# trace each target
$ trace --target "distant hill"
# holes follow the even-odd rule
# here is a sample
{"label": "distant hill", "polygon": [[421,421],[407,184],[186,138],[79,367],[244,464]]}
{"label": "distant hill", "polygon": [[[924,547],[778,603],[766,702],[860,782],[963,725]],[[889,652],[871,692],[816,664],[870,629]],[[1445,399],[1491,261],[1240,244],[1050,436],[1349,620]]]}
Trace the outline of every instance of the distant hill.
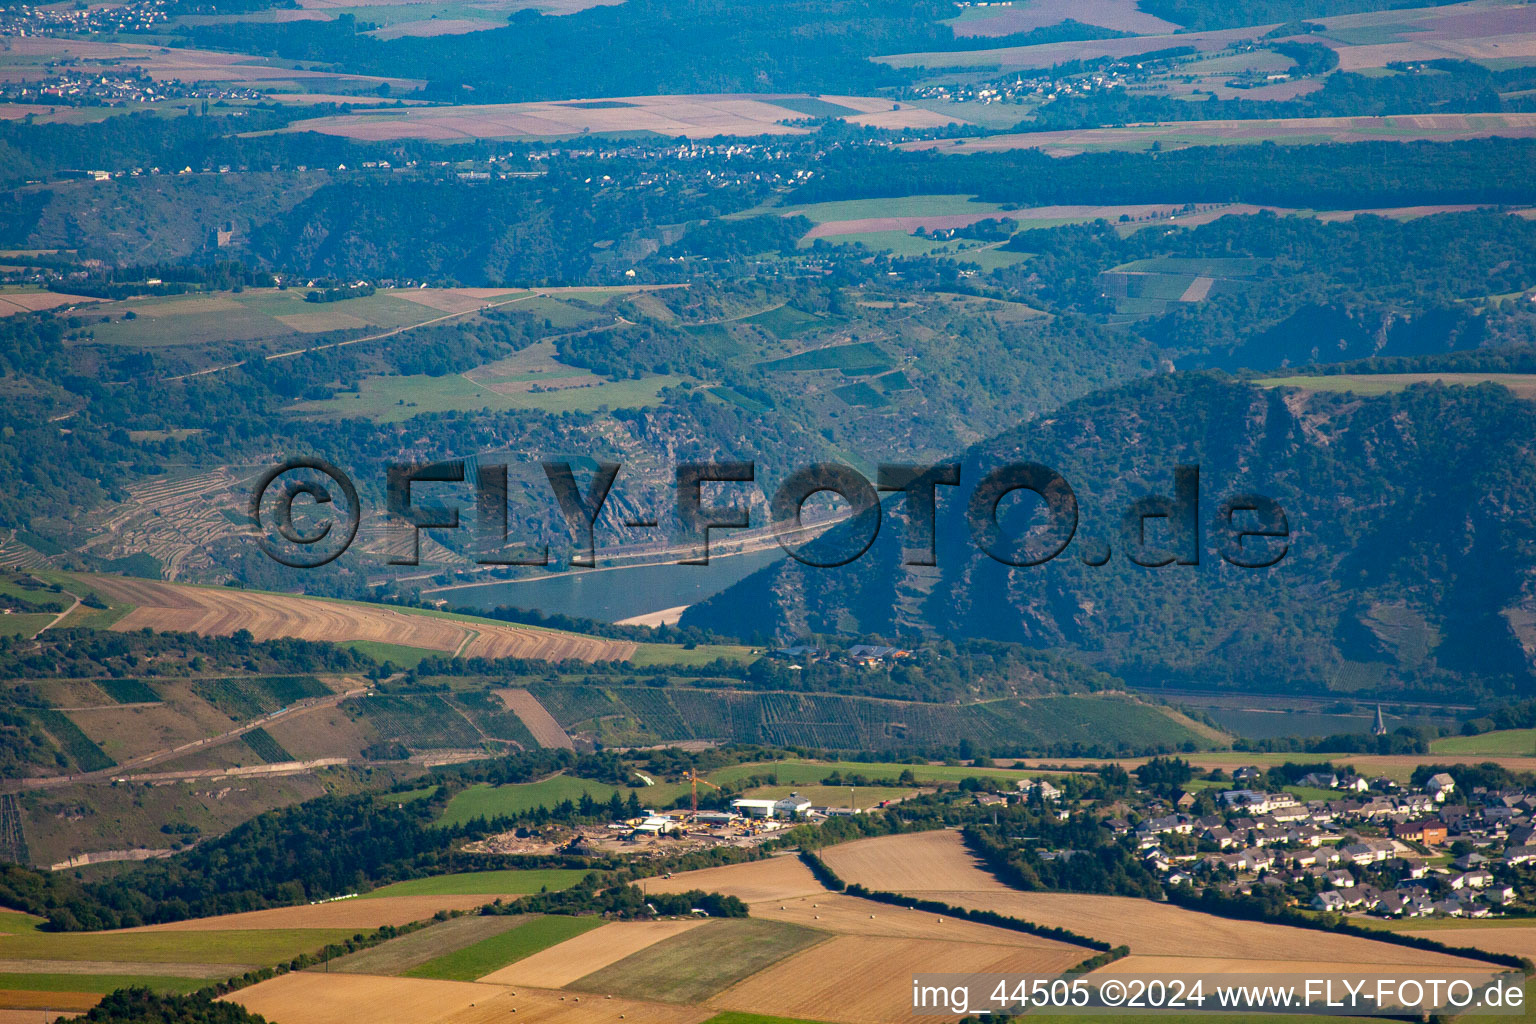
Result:
{"label": "distant hill", "polygon": [[[888,501],[885,525],[871,551],[843,569],[814,569],[787,560],[688,610],[683,622],[742,634],[832,632],[982,636],[1068,651],[1134,683],[1277,689],[1449,693],[1528,691],[1533,685],[1532,508],[1536,470],[1530,448],[1536,409],[1498,386],[1417,388],[1374,398],[1269,390],[1212,376],[1172,375],[1099,392],[965,452],[959,488],[940,488],[937,568],[898,566],[902,529]],[[981,476],[1007,462],[1042,462],[1065,475],[1082,509],[1076,537],[1061,558],[1033,568],[1007,568],[978,551],[965,522],[965,501]],[[1200,564],[1147,569],[1125,560],[1118,528],[1120,511],[1141,494],[1172,494],[1175,464],[1200,464]],[[1237,569],[1218,558],[1212,523],[1223,496],[1255,491],[1281,503],[1291,530],[1289,554],[1272,569]],[[1094,541],[1115,548],[1109,564],[1093,568],[1081,560]]]}

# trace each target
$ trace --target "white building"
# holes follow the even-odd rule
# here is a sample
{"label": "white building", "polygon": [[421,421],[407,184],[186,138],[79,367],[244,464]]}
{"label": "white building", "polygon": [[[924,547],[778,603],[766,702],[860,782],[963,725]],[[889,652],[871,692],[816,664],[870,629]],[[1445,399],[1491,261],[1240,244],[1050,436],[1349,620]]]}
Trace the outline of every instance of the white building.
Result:
{"label": "white building", "polygon": [[778,800],[761,798],[740,798],[732,800],[731,807],[734,812],[745,817],[762,819],[769,818],[800,818],[805,816],[812,806],[811,801],[796,794]]}
{"label": "white building", "polygon": [[803,818],[813,805],[811,801],[792,792],[790,796],[779,800],[774,803],[774,815],[783,818]]}
{"label": "white building", "polygon": [[1448,796],[1454,792],[1455,786],[1454,779],[1447,773],[1437,773],[1427,780],[1424,787],[1426,793],[1430,795],[1438,802],[1443,802]]}
{"label": "white building", "polygon": [[745,817],[754,818],[769,818],[774,816],[777,801],[770,799],[740,798],[732,800],[731,807],[734,812]]}

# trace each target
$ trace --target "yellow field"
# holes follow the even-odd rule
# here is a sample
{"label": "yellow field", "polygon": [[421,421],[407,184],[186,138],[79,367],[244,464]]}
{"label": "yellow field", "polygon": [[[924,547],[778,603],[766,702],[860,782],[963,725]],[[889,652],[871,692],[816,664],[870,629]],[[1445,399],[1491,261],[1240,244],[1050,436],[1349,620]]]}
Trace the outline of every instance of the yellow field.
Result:
{"label": "yellow field", "polygon": [[292,973],[224,997],[278,1024],[483,1024],[490,1021],[505,1022],[514,1016],[546,1024],[616,1024],[622,1018],[626,1024],[696,1024],[714,1014],[709,1009],[640,1002],[621,998],[578,997],[562,992],[475,983],[321,973]]}
{"label": "yellow field", "polygon": [[146,926],[126,931],[202,931],[307,929],[311,928],[374,929],[384,925],[398,926],[432,917],[439,910],[471,910],[494,901],[495,895],[414,895],[342,900],[322,904],[268,909]]}
{"label": "yellow field", "polygon": [[110,599],[136,606],[112,627],[120,632],[145,628],[193,632],[205,635],[228,635],[245,628],[257,641],[285,637],[336,642],[374,641],[476,657],[511,657],[557,660],[572,658],[588,661],[628,659],[635,651],[634,643],[508,625],[470,624],[454,619],[403,612],[383,606],[363,605],[281,594],[187,586],[105,575],[91,577],[91,585]]}
{"label": "yellow field", "polygon": [[759,861],[681,873],[669,878],[647,878],[638,883],[648,892],[663,893],[677,893],[695,889],[735,896],[748,904],[822,893],[826,891],[799,859],[792,855],[783,855]]}
{"label": "yellow field", "polygon": [[705,923],[700,920],[640,922],[613,922],[515,962],[480,979],[480,982],[553,988],[564,987],[589,974],[673,936]]}
{"label": "yellow field", "polygon": [[943,830],[867,839],[829,848],[820,854],[825,863],[846,882],[860,884],[872,890],[910,893],[936,890],[1011,891],[993,876],[979,867],[956,831]]}
{"label": "yellow field", "polygon": [[714,1006],[748,1012],[860,1024],[886,1024],[911,1018],[912,976],[918,972],[1053,974],[1092,955],[1087,950],[1060,944],[1053,950],[924,939],[843,935],[809,949],[756,974],[710,1000]]}

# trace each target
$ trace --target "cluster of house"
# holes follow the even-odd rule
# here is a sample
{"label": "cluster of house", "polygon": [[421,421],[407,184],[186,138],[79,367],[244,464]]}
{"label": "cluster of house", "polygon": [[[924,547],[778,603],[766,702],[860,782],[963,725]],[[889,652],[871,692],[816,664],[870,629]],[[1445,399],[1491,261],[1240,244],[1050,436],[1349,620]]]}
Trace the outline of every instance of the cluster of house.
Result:
{"label": "cluster of house", "polygon": [[789,669],[799,669],[813,662],[838,662],[868,668],[880,667],[913,657],[913,652],[907,649],[882,645],[855,644],[845,649],[822,648],[809,645],[786,646],[770,650],[767,655],[770,659],[789,662]]}
{"label": "cluster of house", "polygon": [[[1171,886],[1214,887],[1229,893],[1252,893],[1261,887],[1280,888],[1292,902],[1318,910],[1365,913],[1391,917],[1435,915],[1483,917],[1503,911],[1535,893],[1522,893],[1520,866],[1536,860],[1536,791],[1478,789],[1457,798],[1454,778],[1444,772],[1430,777],[1419,792],[1408,791],[1387,780],[1310,774],[1299,783],[1351,793],[1339,799],[1303,801],[1289,793],[1235,788],[1215,794],[1219,813],[1198,816],[1184,812],[1196,802],[1188,792],[1177,801],[1181,808],[1133,823],[1113,818],[1105,824],[1139,851],[1146,865]],[[1233,773],[1247,782],[1258,780],[1259,768]],[[1453,857],[1439,849],[1456,842],[1460,855]]]}
{"label": "cluster of house", "polygon": [[[1198,54],[1173,50],[1129,56],[1116,60],[1106,59],[1087,70],[1075,70],[1064,74],[1056,69],[1029,74],[1017,73],[978,83],[929,84],[906,89],[903,98],[938,100],[957,103],[1046,102],[1065,97],[1092,95],[1105,90],[1146,84],[1159,74],[1165,74],[1180,64],[1193,60],[1253,53],[1264,48],[1256,40],[1238,40],[1229,44],[1223,52]],[[1241,73],[1228,82],[1229,86],[1246,88],[1288,80],[1291,74],[1261,71]]]}
{"label": "cluster of house", "polygon": [[215,84],[192,84],[179,81],[157,82],[138,69],[107,73],[57,68],[38,81],[17,80],[0,83],[0,100],[35,104],[84,105],[114,107],[132,103],[152,103],[177,99],[201,99],[211,101],[245,100],[258,101],[268,97],[256,90]]}
{"label": "cluster of house", "polygon": [[1106,69],[1088,74],[1067,76],[1047,74],[1028,76],[1021,74],[983,83],[957,83],[919,86],[907,91],[911,98],[957,103],[977,103],[988,104],[1004,102],[1022,103],[1027,100],[1046,102],[1063,96],[1088,95],[1098,91],[1126,87],[1128,80],[1123,70]]}
{"label": "cluster of house", "polygon": [[0,8],[0,36],[37,36],[74,33],[115,33],[144,31],[169,21],[170,0],[133,0],[120,5],[56,5],[40,6],[22,5]]}

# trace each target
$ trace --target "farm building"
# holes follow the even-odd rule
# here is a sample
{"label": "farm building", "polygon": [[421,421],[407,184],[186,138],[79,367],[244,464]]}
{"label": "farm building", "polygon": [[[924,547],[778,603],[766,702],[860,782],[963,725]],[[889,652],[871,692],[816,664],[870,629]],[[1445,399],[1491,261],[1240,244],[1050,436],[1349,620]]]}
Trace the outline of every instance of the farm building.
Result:
{"label": "farm building", "polygon": [[647,816],[631,833],[632,838],[663,835],[675,831],[678,827],[678,822],[669,817],[651,814]]}
{"label": "farm building", "polygon": [[778,800],[762,798],[739,798],[732,801],[731,806],[733,811],[745,817],[758,818],[797,818],[805,816],[812,806],[811,801],[793,793],[789,796]]}
{"label": "farm building", "polygon": [[739,798],[731,802],[732,810],[745,817],[756,818],[768,818],[774,816],[777,801],[771,799]]}
{"label": "farm building", "polygon": [[811,801],[794,793],[789,796],[776,801],[774,810],[775,816],[785,818],[796,818],[803,817],[810,809],[812,805]]}

